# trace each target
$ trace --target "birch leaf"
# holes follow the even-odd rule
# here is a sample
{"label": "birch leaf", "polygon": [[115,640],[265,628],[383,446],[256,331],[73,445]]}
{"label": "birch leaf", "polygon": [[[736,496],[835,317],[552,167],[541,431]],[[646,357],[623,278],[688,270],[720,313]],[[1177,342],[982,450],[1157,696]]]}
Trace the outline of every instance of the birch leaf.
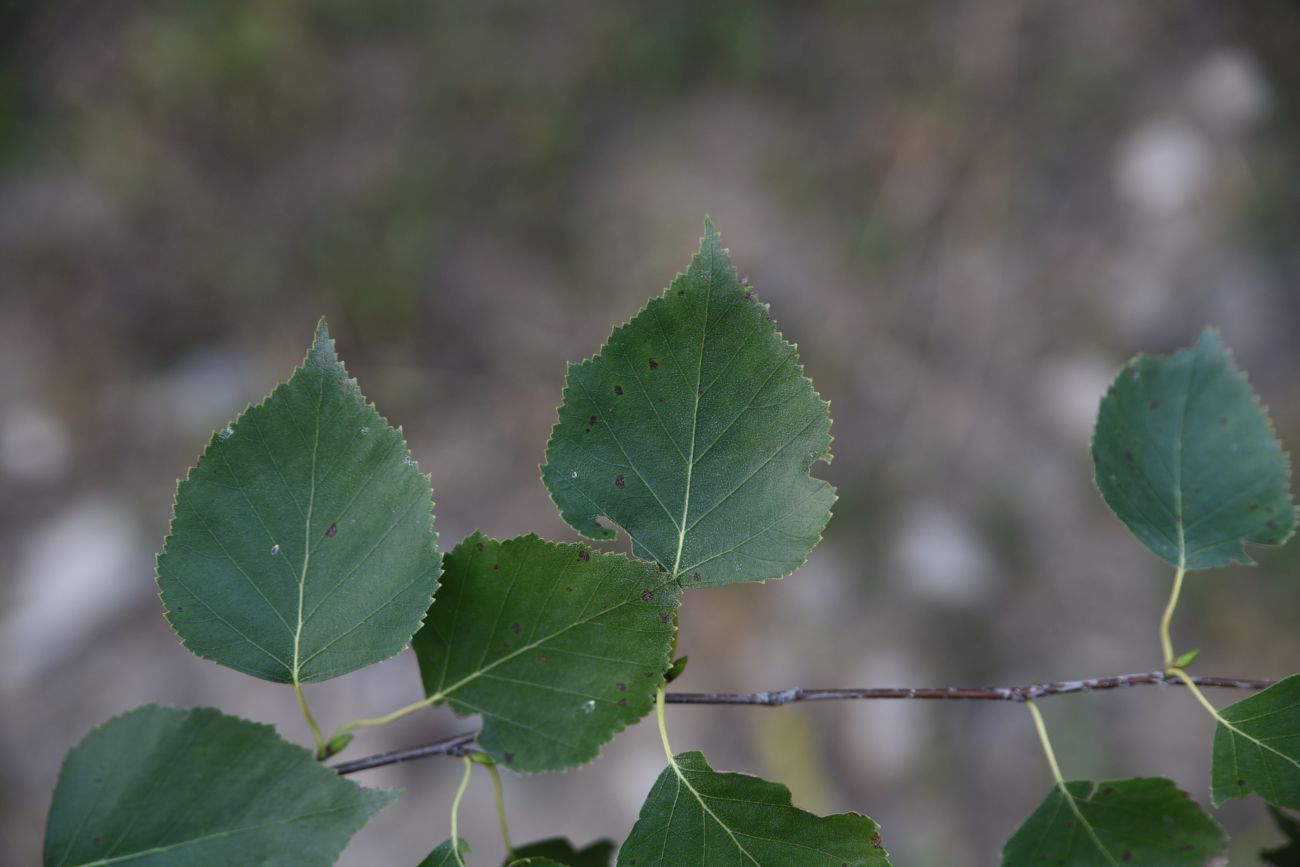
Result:
{"label": "birch leaf", "polygon": [[1222,721],[1217,723],[1212,754],[1211,795],[1216,807],[1227,799],[1244,797],[1253,791],[1275,806],[1300,810],[1300,675],[1292,675],[1256,694],[1235,703],[1220,711]]}

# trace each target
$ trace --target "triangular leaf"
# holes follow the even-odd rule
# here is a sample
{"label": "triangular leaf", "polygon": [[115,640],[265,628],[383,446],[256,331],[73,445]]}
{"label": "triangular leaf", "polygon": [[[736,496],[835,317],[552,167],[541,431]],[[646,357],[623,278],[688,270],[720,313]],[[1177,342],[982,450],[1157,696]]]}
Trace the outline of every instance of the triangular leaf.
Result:
{"label": "triangular leaf", "polygon": [[531,535],[500,542],[475,533],[446,556],[442,589],[414,643],[426,695],[449,701],[458,715],[482,714],[485,722],[478,742],[498,762],[518,772],[534,772],[572,767],[594,758],[613,735],[649,712],[669,661],[679,589],[670,577],[646,564],[620,555],[594,552],[584,545],[551,543]]}
{"label": "triangular leaf", "polygon": [[112,720],[91,732],[63,761],[46,830],[44,862],[47,867],[131,863],[192,865],[273,863],[309,867],[333,863],[353,834],[398,793],[394,791],[363,789],[316,762],[309,751],[281,740],[272,728],[207,709],[180,710],[147,705]]}
{"label": "triangular leaf", "polygon": [[1285,543],[1296,527],[1296,514],[1289,491],[1289,462],[1275,436],[1269,418],[1213,330],[1207,329],[1193,347],[1162,357],[1139,355],[1125,366],[1101,402],[1093,444],[1096,484],[1109,507],[1149,549],[1172,565],[1200,569],[1252,562],[1243,549],[1243,542],[1274,545]]}
{"label": "triangular leaf", "polygon": [[1160,777],[1103,781],[1072,781],[1065,784],[1069,797],[1055,786],[1030,818],[1017,831],[1004,847],[1002,867],[1040,867],[1045,864],[1063,867],[1119,867],[1125,863],[1147,867],[1202,867],[1223,849],[1227,839],[1221,828],[1207,813],[1171,781]]}
{"label": "triangular leaf", "polygon": [[471,851],[470,846],[462,839],[458,839],[459,846],[455,845],[457,841],[447,840],[437,846],[425,859],[421,861],[418,867],[463,867],[464,861],[462,855]]}
{"label": "triangular leaf", "polygon": [[387,658],[402,650],[418,627],[437,585],[438,564],[429,481],[414,465],[400,433],[389,426],[348,377],[322,319],[307,358],[289,380],[213,438],[187,478],[178,485],[171,530],[158,561],[158,580],[168,619],[186,647],[200,656],[267,680],[294,683],[326,680]]}
{"label": "triangular leaf", "polygon": [[1244,797],[1254,790],[1270,804],[1300,810],[1300,674],[1290,676],[1266,689],[1219,711],[1223,721],[1216,726],[1212,760],[1212,799],[1216,806],[1228,799]]}
{"label": "triangular leaf", "polygon": [[784,341],[753,294],[739,279],[712,223],[706,223],[706,235],[688,270],[629,322],[615,329],[606,345],[591,360],[569,367],[563,401],[547,450],[542,478],[566,522],[590,539],[608,539],[614,534],[598,522],[603,515],[629,534],[636,556],[654,560],[689,587],[775,579],[789,574],[802,564],[828,522],[835,495],[831,485],[808,475],[812,462],[830,459],[829,409],[804,376],[794,346]]}
{"label": "triangular leaf", "polygon": [[1277,867],[1300,867],[1300,822],[1295,817],[1271,806],[1269,811],[1278,827],[1288,841],[1286,845],[1262,851],[1260,855],[1262,861]]}
{"label": "triangular leaf", "polygon": [[529,844],[515,849],[515,859],[546,858],[565,867],[610,867],[614,855],[615,845],[612,841],[605,840],[594,843],[580,851],[567,838],[555,837]]}
{"label": "triangular leaf", "polygon": [[881,866],[890,864],[875,823],[868,817],[852,813],[819,817],[793,807],[787,787],[745,774],[715,772],[698,750],[679,754],[658,778],[644,804],[637,822],[618,854],[618,867],[680,867],[687,864],[714,867],[846,867]]}

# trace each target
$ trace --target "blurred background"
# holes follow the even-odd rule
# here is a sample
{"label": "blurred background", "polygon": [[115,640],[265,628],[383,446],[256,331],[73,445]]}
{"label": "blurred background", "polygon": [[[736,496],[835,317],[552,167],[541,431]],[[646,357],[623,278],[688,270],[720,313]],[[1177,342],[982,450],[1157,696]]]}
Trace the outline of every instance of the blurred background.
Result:
{"label": "blurred background", "polygon": [[[35,864],[62,754],[105,718],[141,703],[202,704],[273,723],[292,741],[311,742],[290,692],[202,661],[180,649],[161,614],[152,575],[175,487],[211,433],[289,374],[325,313],[349,367],[432,475],[443,549],[473,529],[572,540],[537,477],[568,362],[583,359],[689,262],[707,212],[833,407],[836,461],[815,471],[840,489],[835,518],[805,569],[780,583],[689,593],[681,616],[686,690],[752,690],[795,686],[1002,685],[1157,668],[1156,623],[1172,577],[1108,512],[1093,488],[1088,447],[1098,396],[1129,355],[1189,344],[1207,322],[1220,327],[1293,450],[1300,444],[1300,5],[1282,0],[1105,2],[463,2],[0,0],[0,741],[0,863]],[[799,807],[873,815],[900,867],[986,866],[1051,785],[1028,715],[1013,705],[868,702],[772,709],[670,708],[674,747],[704,749],[717,769],[753,772],[789,784]],[[1205,804],[1212,722],[1182,690],[1142,689],[1044,702],[1067,776],[1169,775]],[[1202,673],[1278,677],[1300,669],[1300,545],[1259,553],[1261,567],[1193,576],[1175,629],[1180,648],[1201,647]],[[654,725],[641,724],[578,773],[506,780],[514,837],[624,838],[663,760]],[[407,791],[357,836],[342,865],[414,864],[444,837],[459,766],[432,758],[352,778]],[[409,702],[420,687],[408,655],[307,691],[323,726]],[[472,726],[438,710],[357,737],[349,758],[428,740]],[[1222,809],[1236,865],[1276,838],[1260,802]],[[500,863],[489,786],[477,779],[462,824],[481,865]]]}

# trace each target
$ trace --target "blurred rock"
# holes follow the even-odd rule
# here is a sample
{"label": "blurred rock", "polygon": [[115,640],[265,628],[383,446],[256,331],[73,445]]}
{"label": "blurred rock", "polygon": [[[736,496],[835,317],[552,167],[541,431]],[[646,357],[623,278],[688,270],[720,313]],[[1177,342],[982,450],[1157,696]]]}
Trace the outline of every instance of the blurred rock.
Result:
{"label": "blurred rock", "polygon": [[19,404],[6,408],[0,420],[0,470],[12,480],[37,484],[49,483],[62,477],[68,468],[72,452],[72,446],[66,426],[56,416],[33,404]]}
{"label": "blurred rock", "polygon": [[1142,215],[1150,217],[1173,217],[1191,205],[1210,180],[1211,156],[1204,138],[1188,123],[1169,119],[1151,119],[1139,125],[1121,145],[1116,171],[1115,181],[1117,194]]}
{"label": "blurred rock", "polygon": [[905,590],[934,601],[957,606],[973,606],[987,598],[994,588],[994,562],[984,543],[961,517],[946,506],[935,502],[924,502],[913,507],[896,529],[891,561],[895,578]]}

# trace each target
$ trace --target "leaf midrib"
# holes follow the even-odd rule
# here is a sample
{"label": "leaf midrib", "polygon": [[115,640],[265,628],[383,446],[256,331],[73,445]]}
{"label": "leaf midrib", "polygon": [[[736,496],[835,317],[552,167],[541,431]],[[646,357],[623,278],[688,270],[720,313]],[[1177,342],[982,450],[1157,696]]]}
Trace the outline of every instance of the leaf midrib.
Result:
{"label": "leaf midrib", "polygon": [[305,525],[303,562],[298,584],[297,621],[294,633],[294,643],[292,677],[293,684],[297,686],[300,682],[301,660],[301,640],[304,624],[304,600],[306,579],[310,563],[312,547],[312,526],[314,510],[314,499],[317,485],[316,472],[320,434],[320,411],[323,400],[325,376],[322,372],[315,414],[314,437],[311,465],[309,496]]}

